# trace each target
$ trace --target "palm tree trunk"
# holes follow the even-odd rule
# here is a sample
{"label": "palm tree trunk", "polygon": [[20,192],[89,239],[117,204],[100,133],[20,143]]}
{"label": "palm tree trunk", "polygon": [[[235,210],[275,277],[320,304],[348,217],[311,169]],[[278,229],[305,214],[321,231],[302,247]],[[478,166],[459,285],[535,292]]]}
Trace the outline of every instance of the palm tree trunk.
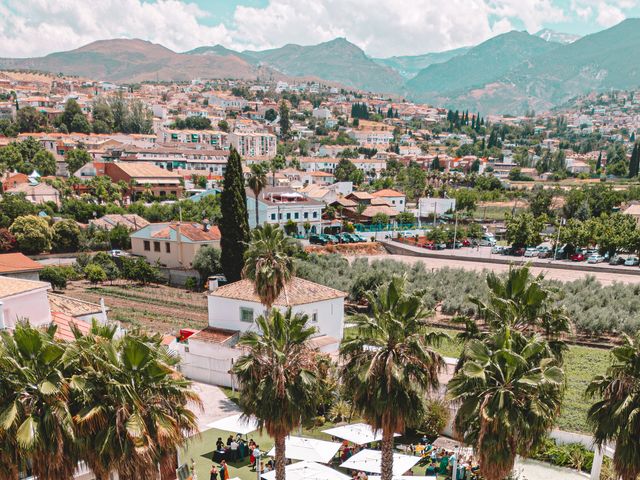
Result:
{"label": "palm tree trunk", "polygon": [[386,428],[383,431],[383,436],[381,446],[381,480],[392,480],[393,474],[393,430]]}
{"label": "palm tree trunk", "polygon": [[275,439],[275,464],[276,480],[285,480],[285,436],[278,434]]}

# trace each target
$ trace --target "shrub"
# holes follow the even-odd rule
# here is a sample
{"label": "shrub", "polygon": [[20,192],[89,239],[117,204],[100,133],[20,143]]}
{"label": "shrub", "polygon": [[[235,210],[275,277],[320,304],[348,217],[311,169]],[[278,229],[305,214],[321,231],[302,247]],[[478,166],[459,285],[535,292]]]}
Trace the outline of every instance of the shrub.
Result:
{"label": "shrub", "polygon": [[74,252],[78,250],[80,243],[81,231],[77,224],[74,220],[66,219],[55,223],[52,228],[52,240],[53,250],[56,252]]}
{"label": "shrub", "polygon": [[17,241],[14,235],[6,228],[0,228],[0,253],[10,252],[16,249],[17,245]]}
{"label": "shrub", "polygon": [[95,285],[98,283],[104,282],[107,278],[106,272],[104,270],[100,265],[96,264],[89,264],[84,271],[87,278],[91,283],[91,284]]}
{"label": "shrub", "polygon": [[185,284],[185,288],[188,290],[196,291],[198,285],[198,281],[193,277],[190,277],[186,279]]}
{"label": "shrub", "polygon": [[437,438],[445,428],[450,418],[450,412],[448,404],[444,401],[439,399],[430,399],[425,402],[424,412],[421,418],[414,420],[414,424],[410,426],[419,433],[433,439]]}
{"label": "shrub", "polygon": [[41,281],[49,282],[55,290],[61,290],[65,289],[67,285],[68,275],[68,268],[57,266],[47,266],[42,269],[39,276]]}

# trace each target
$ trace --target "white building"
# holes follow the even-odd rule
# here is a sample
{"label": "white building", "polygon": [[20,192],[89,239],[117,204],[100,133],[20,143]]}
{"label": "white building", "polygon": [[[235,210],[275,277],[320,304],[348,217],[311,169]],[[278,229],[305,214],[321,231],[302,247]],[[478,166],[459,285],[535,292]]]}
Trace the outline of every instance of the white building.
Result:
{"label": "white building", "polygon": [[404,212],[406,207],[406,194],[396,191],[392,189],[383,189],[371,194],[375,198],[381,199],[387,202],[390,206],[394,208],[400,212]]}
{"label": "white building", "polygon": [[[257,203],[258,213],[258,226],[266,223],[284,226],[290,221],[294,222],[298,227],[298,233],[304,233],[304,224],[309,222],[312,231],[320,232],[322,225],[322,211],[325,203],[310,198],[287,187],[267,187],[259,194]],[[250,228],[256,228],[256,200],[252,191],[247,189],[247,206]]]}
{"label": "white building", "polygon": [[277,153],[277,138],[274,134],[254,132],[234,132],[229,135],[229,142],[239,153],[244,158],[265,158],[272,159]]}
{"label": "white building", "polygon": [[447,198],[420,198],[418,202],[418,208],[417,217],[424,217],[435,214],[440,215],[455,210],[456,206],[456,200]]}
{"label": "white building", "polygon": [[[183,343],[177,345],[182,359],[181,371],[188,377],[196,380],[230,387],[235,385],[235,380],[230,372],[233,364],[243,353],[236,345],[242,333],[249,331],[259,331],[255,319],[266,312],[254,290],[254,284],[249,280],[242,280],[217,288],[216,281],[210,282],[210,292],[208,296],[209,326],[190,337]],[[274,307],[283,311],[290,307],[294,314],[301,313],[308,316],[308,325],[316,328],[316,335],[311,341],[312,345],[322,352],[329,353],[336,352],[343,337],[344,323],[344,300],[347,294],[343,292],[299,278],[294,277],[287,286],[286,292],[282,292],[275,302]]]}

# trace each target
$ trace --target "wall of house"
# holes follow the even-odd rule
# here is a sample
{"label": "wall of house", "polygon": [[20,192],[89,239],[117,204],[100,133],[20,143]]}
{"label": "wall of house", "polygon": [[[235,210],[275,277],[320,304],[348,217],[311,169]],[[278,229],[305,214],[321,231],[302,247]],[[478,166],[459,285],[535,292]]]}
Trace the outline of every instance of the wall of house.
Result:
{"label": "wall of house", "polygon": [[[158,262],[163,265],[170,268],[189,268],[198,250],[204,245],[211,245],[220,249],[220,241],[215,241],[204,243],[192,243],[169,241],[162,239],[155,240],[150,238],[149,242],[150,250],[144,250],[144,238],[131,237],[132,248],[131,249],[132,254],[145,257],[150,263],[154,263]],[[154,242],[159,242],[160,246],[160,251],[155,251],[154,246]],[[170,243],[170,252],[166,253],[166,243]]]}
{"label": "wall of house", "polygon": [[180,370],[186,377],[195,381],[232,388],[237,388],[237,384],[233,376],[229,373],[234,363],[243,353],[239,350],[235,349],[219,344],[202,341],[192,338],[185,344],[181,343],[177,344],[177,349],[181,359]]}
{"label": "wall of house", "polygon": [[[250,329],[256,329],[255,323],[244,322],[240,320],[241,308],[253,309],[254,319],[265,312],[265,307],[259,303],[208,295],[209,326],[219,328],[244,332]],[[318,329],[318,333],[341,340],[343,336],[344,322],[344,299],[340,298],[295,306],[291,309],[295,313],[301,312],[309,316],[311,321],[315,312],[317,318],[317,323],[309,323]]]}
{"label": "wall of house", "polygon": [[28,320],[32,325],[37,326],[49,324],[52,320],[50,310],[46,289],[45,288],[3,298],[2,297],[4,315],[5,327],[11,329],[15,328],[16,322],[23,319]]}
{"label": "wall of house", "polygon": [[30,272],[24,272],[10,273],[0,274],[0,276],[8,277],[12,278],[30,280],[35,281],[39,281],[39,271],[32,271]]}

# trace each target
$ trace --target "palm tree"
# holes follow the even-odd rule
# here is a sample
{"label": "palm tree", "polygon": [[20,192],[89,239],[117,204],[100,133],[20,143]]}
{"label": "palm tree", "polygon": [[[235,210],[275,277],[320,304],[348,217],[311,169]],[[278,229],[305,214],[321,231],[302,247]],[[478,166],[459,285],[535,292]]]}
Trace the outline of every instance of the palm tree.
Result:
{"label": "palm tree", "polygon": [[23,469],[29,461],[34,476],[41,480],[66,480],[72,478],[78,458],[75,446],[75,436],[72,418],[68,405],[69,384],[64,375],[62,361],[64,347],[54,339],[56,328],[52,327],[46,330],[38,330],[25,323],[19,323],[13,333],[5,332],[0,333],[0,370],[3,376],[0,385],[0,444],[3,448],[0,454],[0,478],[15,479],[17,475],[16,471]]}
{"label": "palm tree", "polygon": [[290,241],[284,234],[283,230],[271,224],[267,224],[262,227],[254,229],[252,233],[252,239],[245,254],[245,264],[243,270],[243,276],[253,281],[255,292],[260,298],[268,311],[282,292],[286,293],[286,286],[294,273],[294,266],[293,259],[289,254]]}
{"label": "palm tree", "polygon": [[260,429],[264,428],[275,441],[275,467],[277,480],[285,480],[285,438],[304,421],[314,416],[317,411],[319,384],[318,354],[308,344],[316,329],[307,327],[308,316],[300,313],[293,315],[290,308],[284,313],[275,308],[266,316],[260,316],[256,321],[261,333],[247,332],[240,338],[239,345],[248,349],[248,353],[239,358],[232,369],[238,379],[243,392],[239,401],[243,413],[248,416],[253,415],[257,418]]}
{"label": "palm tree", "polygon": [[78,433],[79,445],[82,455],[99,480],[107,480],[111,471],[117,471],[122,480],[156,477],[158,466],[173,461],[179,447],[189,435],[197,432],[197,421],[190,405],[200,406],[199,396],[189,388],[191,384],[175,370],[178,360],[163,349],[160,336],[149,337],[133,331],[118,339],[114,338],[115,329],[104,328],[94,324],[88,336],[78,336],[65,355],[65,361],[71,371],[76,372],[71,380],[72,392],[71,408]]}
{"label": "palm tree", "polygon": [[444,366],[444,359],[430,347],[447,335],[429,332],[424,318],[428,315],[420,293],[408,294],[405,289],[405,279],[395,276],[391,281],[366,294],[373,316],[359,315],[353,319],[355,335],[342,343],[340,353],[344,362],[341,373],[345,388],[354,407],[374,430],[382,430],[382,480],[391,480],[393,469],[393,437],[395,432],[404,430],[407,422],[420,416],[423,411],[425,397],[439,386],[438,374]]}
{"label": "palm tree", "polygon": [[593,379],[587,390],[588,395],[599,399],[589,410],[587,418],[592,426],[596,445],[601,447],[610,442],[615,442],[616,446],[613,462],[616,473],[624,480],[635,480],[640,474],[640,334],[634,338],[624,335],[624,344],[612,349],[613,362],[606,374]]}
{"label": "palm tree", "polygon": [[[511,266],[506,276],[497,275],[491,271],[486,278],[489,289],[489,298],[486,302],[476,297],[470,299],[478,308],[479,316],[486,322],[486,326],[491,331],[507,328],[527,333],[539,332],[544,334],[549,347],[561,364],[564,352],[568,349],[563,337],[571,331],[571,322],[564,309],[557,306],[558,291],[545,284],[543,274],[534,277],[530,273],[530,266],[518,267]],[[469,323],[476,323],[473,319]]]}
{"label": "palm tree", "polygon": [[481,340],[475,339],[469,341],[465,349],[462,367],[448,384],[448,389],[451,400],[458,403],[458,410],[454,422],[455,433],[466,443],[472,445],[479,458],[481,476],[487,480],[502,480],[510,474],[517,454],[525,454],[541,443],[559,413],[564,390],[564,373],[551,353],[544,340],[537,336],[529,337],[507,325]]}
{"label": "palm tree", "polygon": [[267,178],[265,170],[262,164],[253,164],[251,167],[251,174],[246,183],[253,193],[255,197],[255,207],[256,227],[259,227],[259,222],[258,199],[260,192],[266,187],[267,183]]}

